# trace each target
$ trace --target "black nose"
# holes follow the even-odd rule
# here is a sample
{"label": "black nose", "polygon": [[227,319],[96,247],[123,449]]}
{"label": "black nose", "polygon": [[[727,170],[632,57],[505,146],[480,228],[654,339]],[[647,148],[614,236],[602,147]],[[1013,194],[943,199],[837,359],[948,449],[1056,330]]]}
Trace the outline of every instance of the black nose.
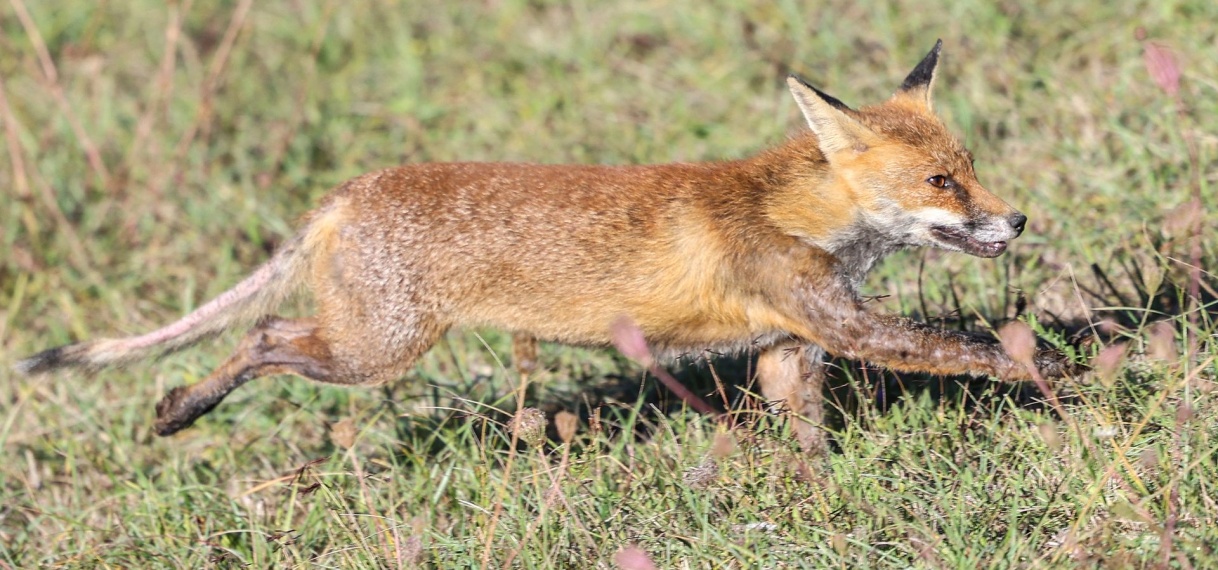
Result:
{"label": "black nose", "polygon": [[1022,233],[1025,227],[1027,221],[1027,217],[1021,213],[1016,213],[1009,217],[1008,221],[1017,234],[1017,235]]}

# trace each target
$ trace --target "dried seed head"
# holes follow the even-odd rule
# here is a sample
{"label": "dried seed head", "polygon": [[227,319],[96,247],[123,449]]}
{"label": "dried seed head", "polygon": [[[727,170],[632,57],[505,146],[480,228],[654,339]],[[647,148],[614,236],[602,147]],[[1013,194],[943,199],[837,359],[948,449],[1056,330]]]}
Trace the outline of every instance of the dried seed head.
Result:
{"label": "dried seed head", "polygon": [[602,431],[601,414],[601,409],[599,406],[592,410],[589,419],[589,424],[590,432],[593,437],[599,436]]}
{"label": "dried seed head", "polygon": [[712,459],[708,457],[702,460],[699,464],[686,470],[683,475],[683,481],[685,485],[692,489],[699,490],[704,489],[710,485],[718,476],[719,470],[717,463]]}
{"label": "dried seed head", "polygon": [[1195,414],[1192,406],[1186,401],[1181,401],[1178,405],[1176,411],[1176,419],[1177,425],[1185,424],[1192,420]]}
{"label": "dried seed head", "polygon": [[532,447],[539,447],[545,440],[546,417],[543,412],[535,408],[526,407],[519,410],[515,417],[509,422],[508,427],[519,440]]}
{"label": "dried seed head", "polygon": [[347,449],[352,448],[355,442],[357,434],[357,429],[353,421],[349,418],[345,418],[330,426],[330,436],[331,442],[340,447]]}
{"label": "dried seed head", "polygon": [[1038,425],[1038,430],[1047,447],[1054,451],[1059,451],[1062,446],[1061,440],[1056,426],[1053,423],[1047,422]]}
{"label": "dried seed head", "polygon": [[1105,317],[1096,322],[1096,328],[1098,331],[1107,335],[1114,335],[1126,331],[1126,329],[1116,320],[1110,317]]}
{"label": "dried seed head", "polygon": [[1141,468],[1147,470],[1151,469],[1157,466],[1159,462],[1159,456],[1156,450],[1152,447],[1148,447],[1141,452],[1138,462]]}
{"label": "dried seed head", "polygon": [[729,432],[722,432],[715,435],[710,451],[710,456],[717,460],[727,458],[735,452],[737,445],[735,437]]}
{"label": "dried seed head", "polygon": [[1035,335],[1029,326],[1021,321],[1012,321],[1000,327],[998,334],[1003,348],[1015,361],[1028,367],[1032,367],[1036,348],[1036,340]]}
{"label": "dried seed head", "polygon": [[1114,385],[1118,373],[1124,360],[1128,347],[1127,343],[1118,343],[1107,346],[1100,351],[1094,361],[1093,366],[1096,376],[1102,385],[1109,388]]}
{"label": "dried seed head", "polygon": [[1144,51],[1144,62],[1154,82],[1170,97],[1174,97],[1179,91],[1181,73],[1174,54],[1171,49],[1161,44],[1147,41],[1143,43]]}
{"label": "dried seed head", "polygon": [[579,423],[579,419],[576,415],[564,410],[555,415],[554,421],[560,440],[564,443],[570,443],[574,437]]}
{"label": "dried seed head", "polygon": [[398,557],[399,567],[412,568],[421,567],[425,560],[425,553],[422,538],[418,535],[413,535],[408,537],[404,540],[399,552]]}
{"label": "dried seed head", "polygon": [[[1190,199],[1178,205],[1165,216],[1162,226],[1162,230],[1165,236],[1171,238],[1188,236],[1193,232],[1196,225],[1202,222],[1204,212],[1196,206]],[[1163,270],[1156,264],[1149,267],[1157,270],[1157,275],[1161,283]]]}
{"label": "dried seed head", "polygon": [[1151,358],[1166,361],[1175,361],[1178,357],[1178,353],[1175,342],[1175,331],[1173,326],[1168,321],[1159,321],[1150,326],[1149,330],[1147,350],[1147,355]]}
{"label": "dried seed head", "polygon": [[618,551],[614,558],[615,564],[622,570],[657,570],[657,567],[645,551],[633,546],[629,546]]}
{"label": "dried seed head", "polygon": [[843,556],[847,553],[848,543],[846,535],[842,533],[835,533],[831,538],[831,546],[838,555]]}
{"label": "dried seed head", "polygon": [[614,321],[609,328],[615,346],[625,356],[640,363],[644,366],[650,366],[654,360],[641,329],[628,317],[623,315]]}

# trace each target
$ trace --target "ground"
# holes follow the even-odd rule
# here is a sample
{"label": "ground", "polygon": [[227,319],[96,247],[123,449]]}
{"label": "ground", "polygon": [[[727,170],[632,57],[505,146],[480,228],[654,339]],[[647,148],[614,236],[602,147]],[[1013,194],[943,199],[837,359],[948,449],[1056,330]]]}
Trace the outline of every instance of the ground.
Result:
{"label": "ground", "polygon": [[[13,0],[0,9],[0,171],[5,199],[0,207],[0,567],[644,567],[640,555],[661,568],[933,568],[1218,567],[1218,416],[1213,415],[1215,225],[1189,198],[1213,209],[1218,181],[1218,4],[1203,0],[1053,3],[830,0],[824,3],[495,0],[476,2],[36,2]],[[833,396],[832,451],[818,458],[801,455],[785,428],[747,393],[747,357],[677,371],[711,403],[734,411],[724,424],[684,409],[637,366],[614,353],[546,345],[525,404],[547,413],[549,439],[512,445],[519,379],[508,367],[509,339],[495,331],[454,331],[410,375],[379,389],[342,389],[289,378],[264,379],[243,388],[196,426],[166,440],[153,435],[154,403],[172,387],[199,380],[226,355],[231,336],[127,370],[21,378],[7,369],[21,355],[76,340],[142,332],[172,320],[231,286],[266,257],[328,188],[365,170],[416,161],[495,160],[620,164],[736,158],[758,151],[803,127],[782,82],[791,71],[853,106],[885,99],[938,38],[945,40],[935,105],[976,155],[980,180],[1031,217],[1026,234],[994,261],[918,249],[892,256],[864,284],[877,309],[982,331],[1019,316],[1053,343],[1099,324],[1108,364],[1054,386],[1066,415],[1056,414],[1036,387],[904,377],[841,363]],[[1181,71],[1176,92],[1169,68],[1156,45],[1168,47]],[[1193,258],[1190,227],[1201,218],[1199,257]],[[1187,292],[1198,260],[1199,309]]]}

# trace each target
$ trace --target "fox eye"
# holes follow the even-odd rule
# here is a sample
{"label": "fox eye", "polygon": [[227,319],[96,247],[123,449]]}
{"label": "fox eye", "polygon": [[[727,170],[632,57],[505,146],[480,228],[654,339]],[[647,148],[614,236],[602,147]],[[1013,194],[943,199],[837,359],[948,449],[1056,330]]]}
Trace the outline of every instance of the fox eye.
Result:
{"label": "fox eye", "polygon": [[935,175],[926,180],[927,183],[937,188],[947,188],[953,186],[954,184],[947,176],[941,175]]}

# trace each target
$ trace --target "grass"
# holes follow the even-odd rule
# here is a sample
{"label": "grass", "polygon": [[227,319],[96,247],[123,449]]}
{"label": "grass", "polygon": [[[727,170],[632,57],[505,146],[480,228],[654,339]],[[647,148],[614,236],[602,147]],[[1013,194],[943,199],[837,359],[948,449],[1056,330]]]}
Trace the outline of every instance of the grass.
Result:
{"label": "grass", "polygon": [[[1218,4],[1200,0],[1119,3],[825,2],[820,7],[741,0],[678,4],[654,0],[609,3],[506,0],[462,3],[392,2],[12,2],[0,8],[4,199],[0,207],[0,446],[0,567],[500,567],[614,567],[614,554],[633,544],[662,567],[950,568],[1218,566],[1218,417],[1214,417],[1213,274],[1202,273],[1204,311],[1185,298],[1189,259],[1184,204],[1194,190],[1214,205],[1218,151]],[[1015,317],[1020,306],[1052,340],[1103,318],[1131,348],[1123,364],[1057,385],[1068,415],[1046,412],[1033,389],[945,379],[911,379],[845,365],[839,370],[834,452],[820,459],[800,456],[781,424],[744,398],[731,431],[670,402],[639,369],[610,352],[547,346],[530,405],[583,417],[573,440],[514,447],[504,421],[515,411],[516,378],[498,363],[511,351],[496,331],[454,332],[407,377],[384,388],[347,390],[288,379],[262,380],[237,392],[197,426],[169,440],[152,436],[153,405],[170,387],[199,380],[224,356],[232,338],[124,371],[24,379],[7,372],[10,361],[52,344],[151,330],[222,292],[263,259],[326,189],[360,172],[404,162],[455,160],[634,163],[738,157],[775,143],[801,124],[781,80],[793,70],[852,105],[885,98],[939,36],[947,44],[935,104],[977,155],[980,179],[1031,217],[1028,233],[996,261],[918,250],[890,257],[865,285],[880,309],[978,329]],[[1174,48],[1184,70],[1180,114],[1144,68],[1135,26]],[[1217,268],[1213,221],[1203,218],[1201,268]],[[687,374],[713,402],[719,398],[704,369]],[[743,383],[732,363],[712,363],[729,386]]]}

